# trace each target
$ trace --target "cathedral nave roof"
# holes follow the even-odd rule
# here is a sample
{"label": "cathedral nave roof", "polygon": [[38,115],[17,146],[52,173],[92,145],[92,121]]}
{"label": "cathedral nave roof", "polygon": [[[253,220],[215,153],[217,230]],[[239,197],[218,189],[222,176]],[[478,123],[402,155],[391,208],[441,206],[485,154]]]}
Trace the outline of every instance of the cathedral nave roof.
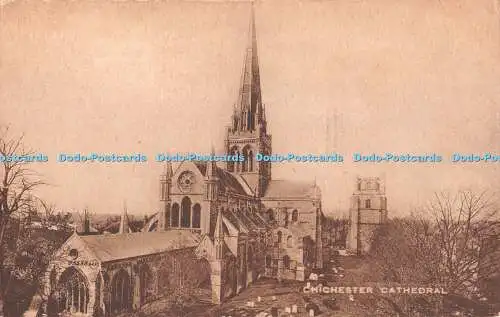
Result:
{"label": "cathedral nave roof", "polygon": [[101,235],[81,236],[79,237],[101,262],[106,262],[149,255],[181,249],[195,247],[199,244],[200,239],[198,235],[188,230],[170,230],[166,231],[147,232]]}
{"label": "cathedral nave roof", "polygon": [[268,186],[265,194],[263,198],[277,198],[275,199],[287,198],[310,199],[314,199],[317,191],[318,191],[315,184],[311,182],[298,182],[286,180],[271,180]]}

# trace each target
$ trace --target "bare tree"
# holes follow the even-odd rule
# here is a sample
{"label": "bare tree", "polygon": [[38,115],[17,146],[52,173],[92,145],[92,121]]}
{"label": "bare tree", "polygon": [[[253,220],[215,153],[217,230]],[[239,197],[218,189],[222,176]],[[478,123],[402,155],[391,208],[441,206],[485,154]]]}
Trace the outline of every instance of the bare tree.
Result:
{"label": "bare tree", "polygon": [[[484,296],[485,290],[481,284],[481,280],[490,280],[499,270],[498,256],[500,252],[500,225],[498,221],[498,206],[494,196],[484,192],[461,191],[455,194],[437,193],[425,208],[405,218],[391,220],[376,233],[372,245],[371,257],[378,269],[379,277],[384,280],[408,285],[409,283],[442,287],[460,301],[465,302],[478,299]],[[431,316],[429,309],[433,309],[433,313],[439,316],[442,303],[425,301],[414,302],[403,300],[397,303],[405,312],[410,313],[415,309],[427,306],[424,315]],[[442,299],[450,299],[451,295]]]}
{"label": "bare tree", "polygon": [[29,210],[33,205],[33,191],[38,187],[45,184],[37,173],[30,169],[25,161],[12,159],[14,157],[25,157],[33,155],[33,151],[25,149],[23,143],[23,137],[8,139],[8,127],[4,131],[0,131],[0,157],[2,157],[0,175],[2,181],[0,189],[0,245],[2,244],[6,227],[9,221],[12,216]]}
{"label": "bare tree", "polygon": [[57,209],[55,205],[56,204],[46,202],[42,199],[38,199],[38,204],[39,202],[40,208],[36,210],[40,210],[43,216],[43,218],[46,222],[50,222],[50,220],[54,218],[58,213]]}
{"label": "bare tree", "polygon": [[480,290],[478,285],[479,279],[486,277],[499,269],[498,263],[490,261],[484,261],[488,255],[500,251],[498,243],[488,243],[500,239],[498,206],[494,197],[486,192],[476,193],[469,191],[462,191],[455,195],[447,193],[436,194],[434,198],[429,205],[428,211],[433,218],[436,232],[435,237],[440,248],[440,264],[439,271],[443,283],[447,288],[468,296],[480,295]]}
{"label": "bare tree", "polygon": [[[394,286],[403,285],[441,286],[439,271],[440,264],[439,259],[440,250],[434,235],[432,222],[430,219],[420,218],[414,215],[410,217],[392,219],[383,226],[376,232],[369,255],[370,267],[368,278],[389,283]],[[439,296],[420,297],[397,296],[393,295],[386,296],[381,294],[378,298],[379,302],[387,304],[382,307],[385,313],[394,315],[405,316],[423,314],[423,316],[441,316]]]}
{"label": "bare tree", "polygon": [[20,218],[25,214],[33,210],[34,199],[33,193],[35,189],[45,183],[40,179],[39,175],[29,168],[29,164],[25,161],[15,158],[26,157],[33,155],[32,151],[24,147],[23,140],[23,136],[16,138],[9,138],[8,133],[8,128],[3,128],[0,132],[0,177],[1,181],[0,188],[0,286],[0,304],[4,303],[3,302],[5,287],[2,287],[7,283],[2,283],[1,279],[5,274],[4,265],[5,255],[3,251],[7,230],[12,219],[15,215]]}

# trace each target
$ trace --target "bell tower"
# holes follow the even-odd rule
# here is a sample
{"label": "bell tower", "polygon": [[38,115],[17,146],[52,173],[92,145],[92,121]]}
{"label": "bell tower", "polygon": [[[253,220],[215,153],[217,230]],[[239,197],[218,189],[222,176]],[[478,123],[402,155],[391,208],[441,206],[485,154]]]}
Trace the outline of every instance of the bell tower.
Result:
{"label": "bell tower", "polygon": [[349,214],[349,231],[347,241],[347,248],[359,254],[367,252],[370,247],[370,241],[375,230],[379,226],[387,221],[387,199],[385,195],[385,184],[379,177],[368,177],[366,178],[357,178],[356,183],[356,187],[351,198],[351,206]]}
{"label": "bell tower", "polygon": [[265,112],[265,107],[262,102],[259,65],[257,51],[257,44],[254,14],[254,8],[252,3],[252,10],[250,22],[248,43],[243,66],[238,97],[233,109],[233,113],[231,117],[231,125],[227,129],[227,133],[225,142],[226,152],[229,155],[240,155],[244,157],[244,162],[236,162],[228,161],[226,165],[227,170],[234,173],[240,174],[254,191],[257,197],[261,197],[264,193],[271,178],[271,166],[270,162],[258,161],[258,154],[268,155],[272,154],[271,137],[267,132],[267,124]]}

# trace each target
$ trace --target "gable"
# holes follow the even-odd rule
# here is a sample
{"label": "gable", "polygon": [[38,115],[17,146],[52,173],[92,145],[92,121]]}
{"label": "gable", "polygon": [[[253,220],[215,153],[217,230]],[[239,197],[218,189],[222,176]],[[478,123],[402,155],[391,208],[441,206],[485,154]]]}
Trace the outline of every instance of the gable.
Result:
{"label": "gable", "polygon": [[[198,194],[204,194],[204,187],[205,177],[195,163],[190,161],[183,161],[178,167],[175,171],[172,177],[172,195]],[[190,181],[190,184],[185,183]]]}
{"label": "gable", "polygon": [[52,258],[52,262],[59,262],[63,264],[71,265],[81,263],[96,263],[100,262],[95,254],[87,245],[77,234],[74,234],[57,250]]}
{"label": "gable", "polygon": [[208,235],[205,235],[202,239],[200,243],[197,247],[195,251],[196,256],[199,258],[203,258],[209,260],[207,261],[211,261],[215,259],[215,248],[213,242]]}

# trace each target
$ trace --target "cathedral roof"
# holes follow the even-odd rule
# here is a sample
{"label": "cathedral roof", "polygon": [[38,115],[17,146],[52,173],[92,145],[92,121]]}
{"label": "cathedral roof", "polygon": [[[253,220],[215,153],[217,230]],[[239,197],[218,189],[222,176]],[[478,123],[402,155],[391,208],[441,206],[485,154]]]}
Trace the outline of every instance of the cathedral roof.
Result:
{"label": "cathedral roof", "polygon": [[246,212],[247,216],[251,218],[254,223],[256,224],[259,229],[264,229],[268,227],[269,225],[260,214],[253,212]]}
{"label": "cathedral roof", "polygon": [[283,198],[312,199],[314,199],[318,192],[318,189],[313,183],[297,182],[286,180],[271,180],[264,195],[264,199],[269,198],[269,199],[274,198],[278,199]]}
{"label": "cathedral roof", "polygon": [[223,216],[230,221],[233,226],[239,231],[242,230],[241,225],[241,221],[239,221],[237,217],[235,212],[228,210],[224,210],[223,212]]}
{"label": "cathedral roof", "polygon": [[[218,178],[219,178],[222,191],[223,190],[228,190],[235,193],[248,196],[254,196],[250,189],[241,176],[232,173],[221,168],[217,167],[216,172]],[[196,162],[195,164],[202,174],[204,176],[206,176],[207,168],[207,162]]]}
{"label": "cathedral roof", "polygon": [[266,229],[267,225],[265,221],[256,213],[249,211],[239,211],[223,210],[222,215],[240,232],[244,232],[255,231],[261,229]]}
{"label": "cathedral roof", "polygon": [[249,211],[245,211],[241,213],[242,217],[246,219],[249,223],[252,229],[257,229],[260,227],[260,223],[256,221],[256,219],[250,215],[253,213]]}
{"label": "cathedral roof", "polygon": [[242,211],[238,211],[240,212],[234,212],[235,215],[238,220],[241,224],[240,227],[244,227],[245,231],[248,232],[256,229],[256,225],[246,217]]}
{"label": "cathedral roof", "polygon": [[220,168],[217,168],[217,172],[218,176],[221,181],[222,188],[229,189],[229,190],[242,195],[248,195],[242,183],[239,183],[242,179],[236,175],[232,174],[232,173],[227,171]]}
{"label": "cathedral roof", "polygon": [[186,230],[168,230],[170,231],[147,232],[127,233],[123,234],[83,236],[79,237],[97,258],[100,262],[106,262],[149,255],[166,252],[179,249],[196,247],[200,241],[198,235]]}

